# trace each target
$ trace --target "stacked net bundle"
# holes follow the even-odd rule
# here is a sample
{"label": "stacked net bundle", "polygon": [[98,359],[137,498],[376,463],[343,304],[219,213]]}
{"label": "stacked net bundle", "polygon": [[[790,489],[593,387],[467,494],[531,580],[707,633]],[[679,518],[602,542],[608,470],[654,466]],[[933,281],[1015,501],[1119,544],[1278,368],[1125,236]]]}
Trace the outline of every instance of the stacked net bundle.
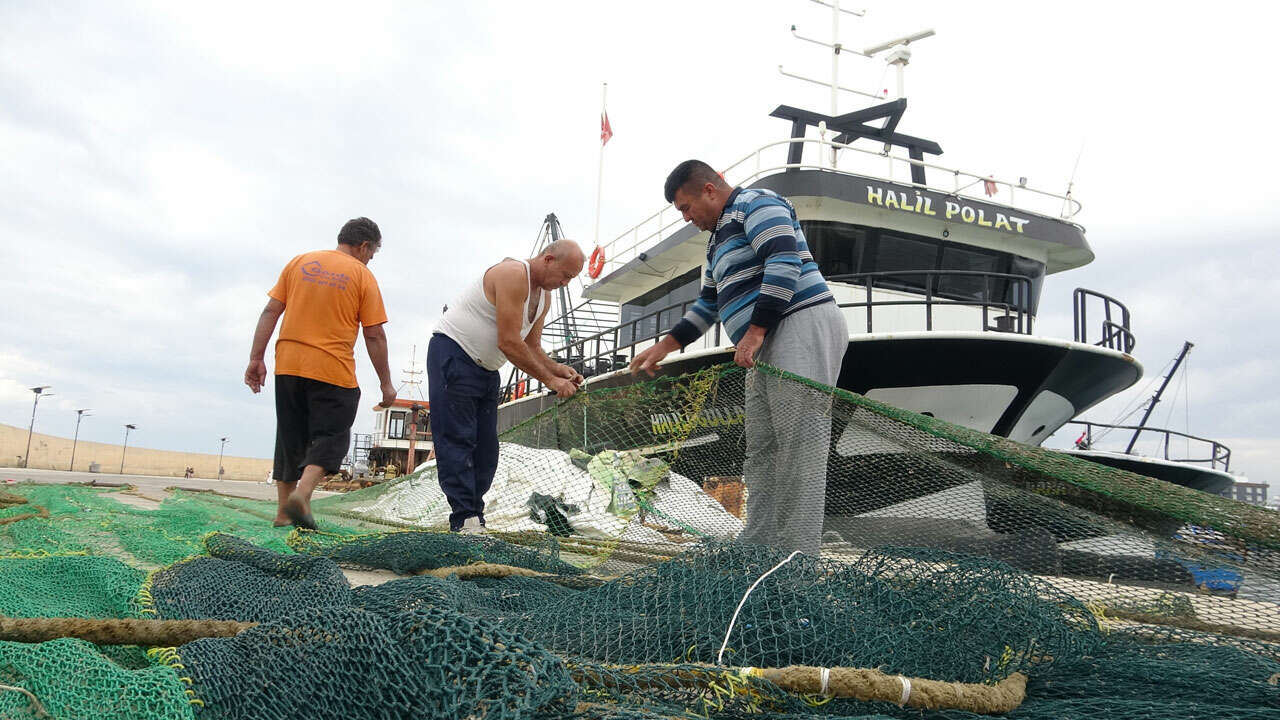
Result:
{"label": "stacked net bundle", "polygon": [[[178,647],[171,657],[188,672],[199,718],[293,717],[303,707],[313,717],[689,717],[920,717],[922,712],[885,699],[871,702],[781,688],[764,675],[743,673],[742,667],[817,673],[823,668],[874,668],[895,684],[897,676],[964,684],[969,693],[1026,675],[1026,699],[1009,716],[1025,718],[1089,717],[1101,713],[1140,717],[1196,716],[1266,717],[1280,710],[1276,689],[1269,682],[1280,669],[1280,659],[1268,643],[1191,633],[1176,642],[1152,642],[1114,631],[1108,621],[1045,581],[989,559],[918,549],[880,549],[847,563],[738,544],[706,544],[682,556],[584,587],[580,575],[525,577],[413,577],[370,588],[315,582],[331,559],[280,554],[215,535],[209,542],[211,557],[253,573],[268,567],[275,576],[300,578],[289,596],[275,595],[273,586],[222,579],[238,597],[223,602],[268,607],[263,624],[234,638],[210,638]],[[194,560],[170,567],[165,584],[178,587],[210,583]],[[977,717],[973,712],[952,709],[925,716]],[[481,538],[459,536],[455,542],[480,544]],[[222,607],[210,607],[200,615],[220,615]],[[1206,682],[1223,693],[1206,697]]]}
{"label": "stacked net bundle", "polygon": [[192,673],[192,687],[203,709],[198,716],[234,718],[318,718],[389,717],[448,719],[473,716],[500,720],[535,717],[535,712],[566,714],[578,690],[560,659],[537,646],[482,619],[431,606],[403,612],[378,613],[356,607],[307,610],[252,628],[233,638],[210,638],[183,645],[176,654]]}
{"label": "stacked net bundle", "polygon": [[161,618],[190,620],[205,619],[263,622],[277,618],[290,611],[319,607],[341,607],[349,604],[350,588],[348,581],[333,561],[323,558],[280,554],[230,535],[214,534],[207,538],[208,556],[194,557],[154,574],[144,595],[147,601],[144,612]]}
{"label": "stacked net bundle", "polygon": [[582,570],[559,559],[559,544],[552,538],[522,537],[530,546],[503,541],[497,537],[481,537],[461,539],[458,535],[445,532],[396,531],[352,536],[320,532],[294,533],[286,542],[298,553],[330,558],[344,566],[385,569],[401,574],[483,563],[513,566],[546,573],[563,574],[579,574]]}
{"label": "stacked net bundle", "polygon": [[[410,578],[352,590],[332,558],[273,552],[230,536],[212,535],[207,540],[209,555],[179,563],[157,574],[150,592],[156,615],[167,619],[232,618],[262,622],[232,638],[208,638],[188,643],[167,654],[168,663],[187,670],[199,717],[246,718],[458,717],[529,718],[536,711],[564,713],[572,709],[577,689],[561,659],[491,620],[501,606],[500,595],[511,593],[433,577]],[[548,594],[522,593],[524,604],[545,603]],[[481,545],[479,538],[455,538],[456,545]]]}
{"label": "stacked net bundle", "polygon": [[[920,608],[917,616],[867,615],[852,648],[874,637],[863,653],[834,658],[796,652],[815,631],[799,625],[838,611],[831,595],[822,616],[790,595],[772,596],[775,606],[740,610],[743,626],[777,633],[729,644],[721,663],[826,665],[853,662],[951,681],[991,682],[998,674],[974,676],[972,668],[1029,663],[1028,703],[1016,713],[1026,717],[1084,716],[1101,708],[1130,708],[1138,716],[1163,716],[1179,705],[1226,708],[1241,717],[1275,709],[1280,634],[1279,525],[1275,513],[921,416],[764,368],[754,372],[721,367],[695,374],[579,394],[504,434],[500,469],[485,503],[490,534],[514,542],[552,536],[564,561],[614,580],[557,604],[559,614],[510,619],[533,638],[585,664],[718,662],[706,654],[734,608],[728,607],[770,564],[749,556],[763,550],[743,542],[754,508],[768,508],[773,480],[807,470],[820,458],[824,490],[815,500],[786,499],[821,531],[820,559],[864,576],[849,593],[863,609],[881,606],[871,597],[897,598],[882,608]],[[448,510],[429,468],[415,476],[319,503],[331,515],[394,525],[441,527]],[[973,625],[938,622],[938,647],[897,628],[927,625],[948,612],[922,599],[951,599],[973,613]],[[980,596],[1036,627],[1019,637],[1007,618],[985,617],[961,598]],[[982,638],[972,627],[1002,628],[980,650],[957,641],[959,656],[938,650],[948,638]],[[654,597],[609,594],[648,585],[647,572],[673,574]],[[1212,699],[1192,690],[1208,677],[1235,691]],[[952,580],[973,577],[974,563],[989,574],[980,591]],[[721,558],[708,548],[720,548],[728,564],[686,567],[691,558]],[[916,652],[940,664],[933,667],[906,662]],[[776,449],[785,440],[782,464],[760,449]],[[763,406],[751,383],[769,390]],[[609,680],[608,695],[630,685]],[[866,627],[896,628],[877,636]],[[786,566],[777,573],[797,582]]]}

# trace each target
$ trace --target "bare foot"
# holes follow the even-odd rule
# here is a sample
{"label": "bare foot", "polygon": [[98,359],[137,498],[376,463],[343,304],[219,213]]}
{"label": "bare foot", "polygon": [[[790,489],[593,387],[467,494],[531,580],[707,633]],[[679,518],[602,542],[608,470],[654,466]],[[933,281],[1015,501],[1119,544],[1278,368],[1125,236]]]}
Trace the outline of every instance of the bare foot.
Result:
{"label": "bare foot", "polygon": [[287,526],[292,524],[292,520],[280,510],[277,515],[273,520],[273,527],[280,527]]}
{"label": "bare foot", "polygon": [[298,527],[313,530],[318,529],[309,508],[309,501],[295,493],[286,500],[282,509],[292,524]]}

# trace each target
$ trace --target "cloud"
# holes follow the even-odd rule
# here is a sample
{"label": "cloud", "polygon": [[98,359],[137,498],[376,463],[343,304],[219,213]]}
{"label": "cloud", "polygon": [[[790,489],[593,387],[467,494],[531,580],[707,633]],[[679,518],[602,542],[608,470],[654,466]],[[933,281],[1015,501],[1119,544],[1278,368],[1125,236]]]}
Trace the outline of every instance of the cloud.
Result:
{"label": "cloud", "polygon": [[[254,322],[278,271],[293,254],[331,245],[342,221],[363,214],[379,222],[387,242],[373,264],[389,309],[393,375],[422,357],[437,313],[470,279],[503,256],[528,253],[544,215],[555,211],[569,236],[590,244],[594,230],[601,81],[609,81],[609,111],[615,134],[605,154],[601,236],[606,241],[661,207],[661,180],[677,161],[698,156],[722,167],[787,134],[787,124],[767,115],[779,103],[827,110],[827,91],[780,77],[776,65],[817,78],[828,77],[830,57],[785,32],[793,22],[808,36],[823,36],[830,12],[807,3],[598,4],[367,3],[358,10],[326,3],[183,5],[147,2],[76,5],[12,2],[0,6],[0,243],[0,293],[11,305],[0,317],[0,421],[25,425],[30,413],[30,385],[53,384],[60,395],[41,407],[40,427],[70,434],[76,406],[96,408],[81,436],[112,442],[121,423],[135,422],[153,447],[194,450],[234,433],[239,452],[267,457],[274,442],[270,396],[252,396],[240,382]],[[1009,3],[982,8],[940,3],[872,8],[867,20],[843,24],[846,41],[856,45],[934,25],[939,35],[917,44],[906,76],[910,107],[901,130],[942,142],[941,163],[1062,191],[1073,178],[1097,262],[1047,280],[1038,327],[1046,335],[1070,337],[1070,289],[1081,284],[1119,297],[1133,309],[1139,356],[1154,374],[1186,337],[1197,343],[1191,363],[1192,428],[1199,434],[1244,439],[1239,466],[1255,478],[1274,472],[1280,412],[1275,403],[1277,335],[1266,307],[1277,257],[1273,150],[1222,145],[1208,127],[1224,124],[1231,137],[1262,136],[1272,103],[1244,74],[1224,73],[1185,47],[1191,35],[1208,44],[1230,38],[1235,65],[1266,67],[1274,9],[1242,5],[1208,16],[1096,5],[1049,18],[1030,5]],[[850,56],[841,67],[842,84],[870,88],[893,83],[892,71]],[[1199,119],[1201,98],[1231,98],[1226,117]],[[375,374],[358,346],[357,373],[365,389],[376,387]],[[1130,399],[1136,389],[1096,409],[1101,417]],[[1128,30],[1155,21],[1160,31],[1136,38]],[[1082,36],[1109,53],[1081,53]],[[842,97],[844,111],[862,102]]]}

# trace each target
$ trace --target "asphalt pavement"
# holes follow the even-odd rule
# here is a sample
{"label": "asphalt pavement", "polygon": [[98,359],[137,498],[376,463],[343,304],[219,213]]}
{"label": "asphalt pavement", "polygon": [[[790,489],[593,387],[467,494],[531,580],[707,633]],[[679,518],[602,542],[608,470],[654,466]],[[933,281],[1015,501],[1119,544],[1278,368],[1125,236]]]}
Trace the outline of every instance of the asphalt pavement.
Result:
{"label": "asphalt pavement", "polygon": [[[165,489],[173,487],[188,489],[215,490],[227,494],[256,499],[271,500],[276,499],[276,487],[263,482],[193,478],[187,479],[174,477],[80,472],[14,468],[0,468],[0,488],[12,482],[32,481],[41,483],[58,484],[66,483],[127,484],[137,487],[144,494],[162,498]],[[329,494],[319,490],[317,496]]]}

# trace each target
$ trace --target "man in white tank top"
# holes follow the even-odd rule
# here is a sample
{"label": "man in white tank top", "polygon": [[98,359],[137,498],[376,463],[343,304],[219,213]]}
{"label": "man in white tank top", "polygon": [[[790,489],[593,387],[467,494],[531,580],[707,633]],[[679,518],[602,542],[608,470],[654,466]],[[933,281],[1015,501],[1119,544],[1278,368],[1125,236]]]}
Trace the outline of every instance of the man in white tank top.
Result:
{"label": "man in white tank top", "polygon": [[548,357],[541,347],[541,333],[550,302],[550,290],[563,287],[581,272],[586,257],[574,241],[561,240],[547,246],[541,254],[527,260],[506,259],[490,268],[448,305],[429,342],[427,364],[431,409],[430,423],[436,455],[439,483],[451,506],[450,527],[452,531],[477,532],[484,526],[483,497],[491,486],[498,460],[497,409],[499,394],[499,369],[508,361],[564,398],[573,396],[583,378],[575,370]]}

